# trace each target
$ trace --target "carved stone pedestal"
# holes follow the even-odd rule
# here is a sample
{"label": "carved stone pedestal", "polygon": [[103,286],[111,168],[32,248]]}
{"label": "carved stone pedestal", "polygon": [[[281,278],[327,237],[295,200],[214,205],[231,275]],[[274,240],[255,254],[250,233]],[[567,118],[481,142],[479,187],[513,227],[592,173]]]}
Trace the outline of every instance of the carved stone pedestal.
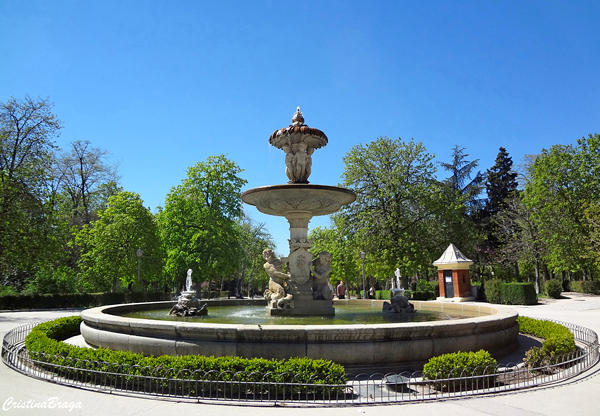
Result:
{"label": "carved stone pedestal", "polygon": [[267,306],[266,311],[268,315],[273,316],[331,316],[335,315],[335,309],[332,304],[332,300],[315,300],[311,298],[310,300],[298,300],[294,297],[294,307],[290,309],[283,309],[285,310],[278,309],[271,304]]}

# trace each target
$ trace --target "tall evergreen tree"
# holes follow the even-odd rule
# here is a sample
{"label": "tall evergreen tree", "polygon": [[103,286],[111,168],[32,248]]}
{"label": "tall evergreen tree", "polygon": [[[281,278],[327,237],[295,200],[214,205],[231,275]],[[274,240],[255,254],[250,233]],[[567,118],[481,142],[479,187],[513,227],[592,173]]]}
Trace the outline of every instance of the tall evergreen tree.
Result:
{"label": "tall evergreen tree", "polygon": [[506,202],[509,197],[513,196],[517,189],[518,183],[516,179],[518,174],[512,170],[513,160],[507,153],[505,148],[500,146],[495,165],[487,171],[487,183],[486,181],[487,200],[485,208],[486,216],[491,217],[495,216],[498,212],[506,206]]}
{"label": "tall evergreen tree", "polygon": [[480,171],[474,172],[478,165],[479,159],[471,161],[465,160],[469,155],[464,153],[465,148],[462,148],[457,145],[452,149],[452,163],[441,162],[440,164],[443,168],[451,173],[451,176],[444,181],[462,198],[469,213],[477,210],[483,208],[483,200],[479,197],[484,188],[484,183],[485,177]]}
{"label": "tall evergreen tree", "polygon": [[[505,209],[507,209],[510,198],[517,196],[517,173],[513,171],[512,167],[513,163],[512,159],[508,154],[505,148],[500,147],[494,166],[487,170],[487,176],[486,185],[487,197],[484,209],[481,212],[477,221],[485,234],[485,239],[478,251],[476,262],[482,271],[495,264],[494,255],[497,249],[501,247],[502,243],[498,237],[499,233],[498,215]],[[517,269],[517,280],[519,278]],[[485,274],[488,272],[481,272]]]}

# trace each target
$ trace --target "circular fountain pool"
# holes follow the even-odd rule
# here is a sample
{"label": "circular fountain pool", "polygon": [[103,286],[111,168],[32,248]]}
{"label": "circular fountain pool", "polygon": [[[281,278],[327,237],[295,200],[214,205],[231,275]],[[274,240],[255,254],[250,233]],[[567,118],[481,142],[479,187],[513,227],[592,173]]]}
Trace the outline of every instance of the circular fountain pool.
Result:
{"label": "circular fountain pool", "polygon": [[[414,305],[418,315],[426,311],[448,312],[481,315],[449,320],[422,322],[367,323],[339,325],[333,324],[266,325],[262,323],[209,323],[199,319],[192,321],[170,321],[125,317],[129,313],[170,308],[175,302],[160,302],[116,305],[93,308],[82,312],[81,332],[87,343],[93,346],[158,355],[166,354],[177,355],[200,354],[204,355],[276,358],[303,357],[328,359],[349,367],[388,368],[399,369],[421,364],[433,356],[456,351],[475,351],[484,349],[499,355],[509,352],[516,347],[519,328],[516,321],[517,312],[480,303],[423,302],[415,301]],[[340,306],[381,308],[383,301],[369,300],[334,301],[336,309]],[[209,301],[208,310],[213,306],[231,306],[264,305],[264,301],[217,300]]]}
{"label": "circular fountain pool", "polygon": [[335,315],[321,316],[274,316],[265,314],[264,305],[226,306],[211,306],[207,315],[200,318],[196,317],[180,317],[169,315],[169,309],[156,309],[119,314],[121,316],[132,318],[187,322],[194,323],[241,324],[266,325],[346,325],[421,322],[427,322],[468,318],[483,315],[476,311],[455,311],[451,310],[445,311],[423,310],[413,314],[382,313],[380,305],[365,304],[343,305],[336,305]]}

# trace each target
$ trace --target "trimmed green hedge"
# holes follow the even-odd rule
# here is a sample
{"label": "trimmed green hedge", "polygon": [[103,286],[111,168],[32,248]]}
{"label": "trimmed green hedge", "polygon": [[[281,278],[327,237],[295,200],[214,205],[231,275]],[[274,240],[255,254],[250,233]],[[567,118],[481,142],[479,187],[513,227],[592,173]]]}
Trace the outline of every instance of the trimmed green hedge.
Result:
{"label": "trimmed green hedge", "polygon": [[591,294],[600,295],[600,281],[569,281],[569,290],[575,292]]}
{"label": "trimmed green hedge", "polygon": [[544,291],[546,295],[552,298],[557,299],[561,297],[562,289],[563,291],[562,283],[560,280],[556,279],[552,279],[547,281],[544,283]]}
{"label": "trimmed green hedge", "polygon": [[500,286],[501,294],[501,300],[503,304],[514,305],[533,305],[537,304],[537,296],[534,284],[532,283],[504,283]]}
{"label": "trimmed green hedge", "polygon": [[376,291],[376,299],[381,300],[390,300],[392,296],[392,294],[391,290],[380,290]]}
{"label": "trimmed green hedge", "polygon": [[544,339],[541,347],[532,347],[526,354],[525,361],[530,368],[534,368],[541,367],[545,365],[557,363],[560,357],[564,355],[575,351],[576,348],[573,334],[564,326],[553,322],[521,316],[517,320],[520,326],[520,332],[532,335]]}
{"label": "trimmed green hedge", "polygon": [[483,286],[484,290],[485,299],[490,303],[495,304],[502,304],[501,297],[501,289],[502,281],[498,279],[490,279],[492,280],[485,281]]}
{"label": "trimmed green hedge", "polygon": [[535,287],[533,283],[504,283],[497,279],[492,279],[484,283],[484,291],[486,300],[490,303],[497,304],[520,305],[533,305],[537,304],[537,295],[535,291]]}
{"label": "trimmed green hedge", "polygon": [[[153,377],[166,378],[179,378],[183,375],[189,378],[194,371],[200,372],[200,380],[236,381],[258,383],[244,386],[245,389],[253,389],[259,394],[281,391],[282,387],[271,383],[309,383],[317,385],[330,384],[335,386],[329,387],[315,387],[311,394],[341,394],[347,380],[344,367],[328,360],[317,360],[306,358],[293,358],[282,360],[256,358],[250,359],[233,356],[221,357],[193,355],[179,356],[165,355],[157,357],[122,351],[116,351],[104,348],[93,349],[74,346],[60,341],[79,334],[80,316],[55,319],[35,326],[25,340],[26,347],[32,358],[50,364],[70,365],[70,370],[61,369],[61,374],[73,377],[79,377],[87,370],[97,370],[118,373],[113,375],[105,375],[105,384],[110,384],[116,381],[129,383],[145,390],[159,390],[168,387],[169,380],[136,380],[135,376],[146,375],[151,368]],[[201,389],[209,386],[200,383],[189,388],[198,389],[189,393],[201,395]],[[297,388],[287,387],[288,393]],[[303,388],[302,393],[308,392]]]}
{"label": "trimmed green hedge", "polygon": [[[464,388],[469,390],[475,386],[479,388],[492,386],[495,381],[495,370],[498,362],[485,350],[481,350],[476,352],[460,352],[445,354],[431,358],[423,368],[423,379],[435,382],[434,385],[439,389],[447,389],[452,387],[454,391]],[[454,382],[452,381],[437,381],[450,378],[478,376],[484,376],[490,374],[490,377],[482,377],[465,381]]]}
{"label": "trimmed green hedge", "polygon": [[173,294],[162,292],[142,292],[120,293],[112,293],[87,294],[41,295],[13,295],[0,297],[0,310],[29,309],[75,308],[101,306],[113,304],[145,302],[154,301],[167,301],[173,299]]}

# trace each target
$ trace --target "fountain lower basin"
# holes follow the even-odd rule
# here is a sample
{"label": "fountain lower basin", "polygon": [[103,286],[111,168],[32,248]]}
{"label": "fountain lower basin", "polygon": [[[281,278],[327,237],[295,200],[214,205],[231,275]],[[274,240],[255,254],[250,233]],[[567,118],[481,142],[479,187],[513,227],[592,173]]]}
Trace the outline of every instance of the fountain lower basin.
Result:
{"label": "fountain lower basin", "polygon": [[[516,319],[518,314],[512,310],[496,308],[488,304],[477,304],[415,301],[414,305],[416,310],[438,310],[471,311],[488,315],[456,320],[418,323],[401,323],[342,325],[262,325],[202,323],[201,319],[197,322],[179,322],[129,318],[117,315],[136,311],[171,307],[175,302],[159,302],[115,305],[93,308],[82,312],[81,333],[87,343],[93,346],[142,353],[148,355],[187,355],[196,354],[222,356],[256,357],[282,359],[296,356],[331,360],[351,368],[391,368],[395,370],[416,367],[434,356],[450,352],[486,350],[497,356],[508,353],[516,348],[519,329]],[[209,305],[222,305],[263,304],[263,300],[208,300]],[[333,303],[351,305],[356,302],[370,302],[376,306],[384,301],[370,300],[341,300]]]}

